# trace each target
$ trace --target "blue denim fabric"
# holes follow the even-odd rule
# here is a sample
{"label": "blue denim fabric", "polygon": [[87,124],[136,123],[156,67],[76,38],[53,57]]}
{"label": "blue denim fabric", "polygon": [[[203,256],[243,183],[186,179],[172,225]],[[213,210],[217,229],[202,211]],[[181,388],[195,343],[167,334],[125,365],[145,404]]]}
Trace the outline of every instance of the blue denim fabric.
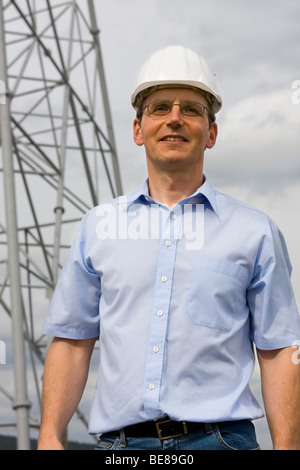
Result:
{"label": "blue denim fabric", "polygon": [[122,431],[119,438],[111,434],[106,434],[102,435],[95,450],[189,450],[260,450],[259,444],[257,443],[255,429],[251,421],[247,420],[240,420],[231,422],[221,423],[207,425],[206,430],[202,429],[177,438],[168,439],[161,441],[157,438],[150,438],[146,437],[136,438],[127,438]]}

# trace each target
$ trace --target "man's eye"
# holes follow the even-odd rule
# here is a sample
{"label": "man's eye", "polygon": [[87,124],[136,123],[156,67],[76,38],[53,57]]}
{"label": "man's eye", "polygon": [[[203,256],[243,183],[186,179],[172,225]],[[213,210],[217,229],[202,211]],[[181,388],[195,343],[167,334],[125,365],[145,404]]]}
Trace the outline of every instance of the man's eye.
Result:
{"label": "man's eye", "polygon": [[189,114],[192,115],[192,114],[197,115],[199,114],[199,109],[196,107],[192,105],[186,105],[182,107],[183,113]]}
{"label": "man's eye", "polygon": [[156,112],[168,112],[170,110],[170,106],[166,103],[158,103],[153,106],[153,111]]}

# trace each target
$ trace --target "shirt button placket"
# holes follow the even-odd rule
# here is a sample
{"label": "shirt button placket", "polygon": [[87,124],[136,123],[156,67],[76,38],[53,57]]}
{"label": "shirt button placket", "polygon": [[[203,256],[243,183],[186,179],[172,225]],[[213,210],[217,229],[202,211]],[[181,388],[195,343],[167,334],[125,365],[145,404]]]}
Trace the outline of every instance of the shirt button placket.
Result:
{"label": "shirt button placket", "polygon": [[151,410],[155,409],[159,411],[160,386],[162,378],[164,356],[166,336],[172,288],[172,283],[177,244],[177,239],[174,235],[180,223],[175,213],[169,211],[164,220],[164,229],[161,237],[158,258],[157,270],[158,276],[156,281],[153,304],[153,315],[150,323],[148,351],[145,375],[145,384],[147,392],[145,394],[145,409]]}

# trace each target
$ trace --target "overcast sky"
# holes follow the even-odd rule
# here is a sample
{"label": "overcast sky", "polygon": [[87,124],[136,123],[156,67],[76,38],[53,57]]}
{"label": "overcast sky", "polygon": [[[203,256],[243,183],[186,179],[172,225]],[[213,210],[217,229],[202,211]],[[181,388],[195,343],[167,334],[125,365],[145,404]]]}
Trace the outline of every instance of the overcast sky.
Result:
{"label": "overcast sky", "polygon": [[[223,99],[223,108],[217,116],[219,135],[215,148],[206,152],[205,173],[215,188],[251,204],[269,214],[282,230],[287,242],[293,267],[293,282],[299,306],[300,300],[299,214],[300,209],[300,104],[296,104],[300,95],[292,86],[300,77],[300,4],[298,0],[162,0],[94,0],[96,10],[102,50],[124,191],[129,192],[139,188],[146,177],[145,155],[143,149],[135,145],[132,138],[132,123],[135,115],[130,102],[139,68],[152,52],[171,44],[183,45],[196,51],[208,61],[216,73],[220,91]],[[264,445],[269,446],[265,421],[257,424]],[[258,381],[254,376],[254,385],[258,394]],[[92,393],[92,384],[87,393]]]}
{"label": "overcast sky", "polygon": [[[293,84],[296,80],[300,80],[300,2],[296,0],[184,0],[148,0],[143,2],[139,0],[96,0],[102,50],[113,117],[124,190],[128,192],[138,188],[146,176],[145,159],[143,149],[136,147],[132,140],[132,122],[135,115],[129,102],[139,68],[151,53],[170,44],[184,45],[196,51],[208,61],[216,73],[219,87],[223,100],[223,110],[216,116],[219,127],[219,137],[214,149],[206,152],[205,172],[215,188],[253,205],[269,214],[282,230],[287,242],[293,267],[293,282],[299,306],[300,296],[299,218],[300,205],[300,108]],[[258,427],[263,440],[268,444],[263,422]]]}
{"label": "overcast sky", "polygon": [[132,124],[134,112],[130,104],[130,99],[140,67],[151,53],[170,44],[180,44],[195,50],[207,60],[215,71],[223,101],[223,108],[217,116],[219,127],[219,137],[214,149],[206,152],[205,173],[217,190],[226,192],[267,212],[281,228],[287,239],[294,268],[294,281],[297,298],[300,299],[300,264],[298,244],[300,225],[299,219],[300,199],[300,104],[292,103],[297,91],[292,88],[294,82],[300,79],[300,31],[299,26],[300,4],[298,0],[226,0],[188,0],[184,2],[177,0],[153,0],[145,2],[138,0],[96,0],[102,50],[111,105],[124,190],[128,192],[138,188],[146,176],[144,151],[132,142]]}

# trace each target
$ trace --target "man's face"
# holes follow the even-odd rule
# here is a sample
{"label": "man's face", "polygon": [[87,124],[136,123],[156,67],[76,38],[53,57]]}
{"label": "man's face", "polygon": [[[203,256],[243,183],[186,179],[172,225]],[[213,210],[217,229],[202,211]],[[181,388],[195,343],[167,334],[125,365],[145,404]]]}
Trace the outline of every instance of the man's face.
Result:
{"label": "man's face", "polygon": [[[134,140],[136,144],[140,146],[144,145],[148,162],[148,168],[151,164],[169,171],[180,171],[184,168],[203,168],[204,150],[213,147],[215,143],[217,135],[217,126],[214,122],[210,128],[209,123],[207,109],[202,116],[185,116],[181,111],[179,106],[174,106],[168,116],[154,116],[149,114],[147,108],[145,108],[141,122],[135,119],[134,124]],[[155,101],[165,100],[175,104],[180,104],[184,102],[197,103],[207,106],[207,102],[204,96],[194,90],[181,88],[171,88],[167,89],[162,89],[154,92],[145,99],[144,106]]]}

